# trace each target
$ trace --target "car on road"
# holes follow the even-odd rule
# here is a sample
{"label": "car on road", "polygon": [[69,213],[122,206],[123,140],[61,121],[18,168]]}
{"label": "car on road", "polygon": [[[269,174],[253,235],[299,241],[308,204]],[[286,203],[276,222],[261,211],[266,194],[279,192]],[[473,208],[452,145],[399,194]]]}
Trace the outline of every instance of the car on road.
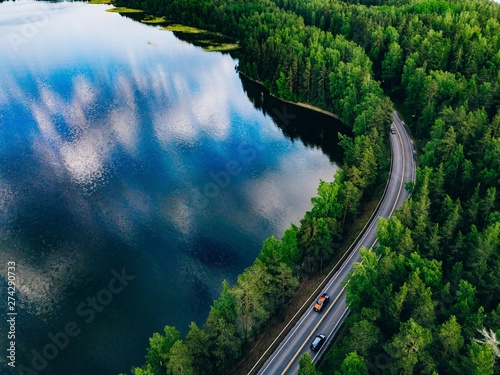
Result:
{"label": "car on road", "polygon": [[391,134],[396,134],[396,129],[393,127],[391,127],[391,131],[390,129]]}
{"label": "car on road", "polygon": [[326,339],[326,336],[323,334],[318,334],[314,339],[311,344],[310,346],[311,350],[316,352],[317,351],[321,348],[324,343]]}
{"label": "car on road", "polygon": [[325,293],[323,293],[316,302],[314,306],[314,310],[318,312],[320,312],[327,303],[329,302],[330,298],[329,294]]}

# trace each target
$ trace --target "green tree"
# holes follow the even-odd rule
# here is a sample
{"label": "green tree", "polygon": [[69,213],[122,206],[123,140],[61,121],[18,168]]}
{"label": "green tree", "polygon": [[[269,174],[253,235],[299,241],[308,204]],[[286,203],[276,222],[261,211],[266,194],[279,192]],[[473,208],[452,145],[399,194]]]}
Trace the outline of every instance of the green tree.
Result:
{"label": "green tree", "polygon": [[460,320],[464,321],[466,317],[473,314],[477,310],[478,304],[476,296],[476,288],[466,280],[461,279],[459,282],[458,289],[456,293],[456,300],[454,304],[453,310],[455,314]]}
{"label": "green tree", "polygon": [[401,76],[403,68],[404,61],[403,60],[403,50],[397,42],[392,42],[389,46],[388,52],[386,53],[382,62],[382,78],[390,80],[393,86]]}
{"label": "green tree", "polygon": [[272,236],[264,240],[262,248],[259,254],[259,259],[263,262],[269,264],[278,264],[281,260],[283,255],[281,252],[281,241],[277,240],[274,236]]}
{"label": "green tree", "polygon": [[211,374],[213,371],[213,365],[211,361],[210,344],[211,344],[209,335],[206,331],[199,329],[196,323],[192,322],[189,327],[189,330],[186,336],[186,346],[193,359],[193,365],[197,374]]}
{"label": "green tree", "polygon": [[235,297],[230,289],[229,284],[226,280],[223,280],[222,285],[222,290],[219,297],[213,303],[213,308],[217,310],[226,320],[231,323],[235,323],[237,318],[235,301]]}
{"label": "green tree", "polygon": [[377,237],[381,246],[385,246],[390,248],[394,251],[398,251],[399,253],[406,254],[410,253],[414,248],[413,240],[412,238],[410,229],[401,223],[398,217],[395,217],[386,219],[382,218],[378,221]]}
{"label": "green tree", "polygon": [[318,196],[311,199],[313,206],[311,213],[315,218],[333,218],[337,219],[341,217],[342,209],[342,204],[340,198],[342,190],[342,184],[344,177],[343,173],[340,169],[336,174],[333,182],[329,183],[330,182],[321,181],[318,190],[317,189]]}
{"label": "green tree", "polygon": [[412,239],[414,240],[415,244],[419,246],[419,250],[425,248],[427,244],[428,234],[428,228],[430,224],[430,214],[431,202],[429,196],[429,183],[432,172],[430,168],[426,167],[417,169],[417,184],[419,187],[412,196],[411,200],[413,221],[414,224],[411,231]]}
{"label": "green tree", "polygon": [[282,307],[284,308],[286,300],[294,294],[296,289],[299,284],[298,277],[294,276],[293,271],[289,266],[284,263],[280,263],[276,271],[275,281],[278,285],[278,289],[280,293]]}
{"label": "green tree", "polygon": [[210,360],[218,373],[223,374],[228,373],[232,368],[236,360],[241,355],[242,342],[234,325],[226,321],[222,315],[212,307],[205,324],[204,329],[208,335],[208,339]]}
{"label": "green tree", "polygon": [[396,321],[406,321],[410,318],[423,327],[427,327],[431,326],[435,319],[434,306],[432,299],[432,294],[431,289],[425,286],[420,277],[420,271],[418,268],[417,271],[410,274],[408,281],[404,283],[398,292],[394,295],[394,308],[392,312]]}
{"label": "green tree", "polygon": [[165,373],[167,364],[168,364],[169,354],[171,348],[175,342],[181,339],[180,333],[174,327],[166,326],[164,330],[165,334],[164,336],[158,333],[154,333],[152,337],[149,340],[149,346],[146,357],[146,362],[147,366],[150,366],[153,373]]}
{"label": "green tree", "polygon": [[464,339],[461,332],[461,325],[457,322],[456,318],[453,314],[448,320],[441,325],[439,329],[438,336],[444,352],[447,355],[454,356],[458,355],[460,351],[464,344]]}
{"label": "green tree", "polygon": [[423,328],[412,319],[410,319],[406,322],[401,324],[400,330],[384,348],[391,357],[391,363],[390,365],[391,373],[408,374],[413,374],[415,367],[419,361],[423,360],[428,355],[427,348],[432,341],[432,336],[430,330]]}
{"label": "green tree", "polygon": [[259,260],[257,259],[254,264],[245,270],[238,278],[237,284],[234,288],[233,293],[235,297],[239,326],[243,334],[245,340],[252,335],[253,331],[259,328],[261,324],[267,320],[270,312],[268,308],[269,304],[265,294],[270,288],[272,277],[269,273],[266,266]]}
{"label": "green tree", "polygon": [[281,241],[281,247],[280,249],[282,254],[281,258],[288,266],[292,267],[298,265],[301,260],[303,256],[302,249],[298,247],[297,236],[298,228],[293,224],[291,224],[291,227],[286,230]]}
{"label": "green tree", "polygon": [[292,84],[291,86],[290,81],[291,76],[289,74],[288,78],[283,72],[280,72],[280,74],[279,78],[276,82],[277,89],[278,91],[278,95],[282,98],[286,100],[293,100]]}
{"label": "green tree", "polygon": [[336,220],[327,218],[318,218],[306,215],[306,216],[301,222],[301,227],[298,234],[299,240],[299,245],[304,251],[306,273],[310,274],[316,271],[316,262],[319,261],[321,269],[324,260],[328,259],[333,252],[333,238],[332,234],[338,234],[340,225]]}
{"label": "green tree", "polygon": [[484,328],[479,331],[481,333],[482,337],[481,339],[474,339],[473,341],[479,344],[484,344],[488,345],[492,348],[493,352],[495,358],[500,358],[500,343],[497,338],[497,334],[491,329],[489,330],[483,327]]}
{"label": "green tree", "polygon": [[382,339],[382,335],[380,330],[375,323],[368,321],[363,319],[363,320],[356,321],[350,329],[349,334],[346,339],[346,351],[355,351],[364,357],[367,357],[371,350],[376,347],[376,345],[380,343]]}
{"label": "green tree", "polygon": [[169,362],[167,368],[167,374],[172,375],[195,375],[196,373],[194,369],[193,362],[193,358],[187,346],[181,340],[176,341],[170,350],[170,357]]}
{"label": "green tree", "polygon": [[347,180],[344,184],[343,193],[343,202],[344,210],[342,221],[342,229],[343,231],[345,224],[348,211],[353,217],[358,213],[361,198],[363,193],[351,182]]}
{"label": "green tree", "polygon": [[479,345],[473,341],[468,347],[468,351],[467,355],[465,359],[465,368],[468,374],[475,375],[490,375],[494,374],[494,368],[495,362],[494,351],[490,345],[486,344]]}
{"label": "green tree", "polygon": [[354,269],[348,280],[348,285],[346,291],[346,295],[347,303],[352,311],[356,312],[361,310],[362,307],[367,305],[370,306],[370,302],[377,298],[378,292],[376,285],[377,270],[376,265],[378,260],[377,256],[373,251],[365,249],[361,249],[361,262],[355,264]]}
{"label": "green tree", "polygon": [[147,365],[147,366],[139,368],[132,368],[131,372],[132,372],[133,375],[154,375],[157,373],[153,372],[151,365]]}
{"label": "green tree", "polygon": [[299,362],[299,368],[298,375],[320,375],[320,374],[316,369],[313,363],[311,358],[308,353],[305,353],[301,358]]}
{"label": "green tree", "polygon": [[335,372],[336,375],[368,375],[368,370],[363,358],[359,356],[356,352],[350,352],[347,356],[342,363],[340,370],[340,372]]}
{"label": "green tree", "polygon": [[481,201],[479,207],[479,214],[485,226],[488,221],[489,216],[494,205],[496,200],[496,187],[491,187],[486,190],[486,195]]}

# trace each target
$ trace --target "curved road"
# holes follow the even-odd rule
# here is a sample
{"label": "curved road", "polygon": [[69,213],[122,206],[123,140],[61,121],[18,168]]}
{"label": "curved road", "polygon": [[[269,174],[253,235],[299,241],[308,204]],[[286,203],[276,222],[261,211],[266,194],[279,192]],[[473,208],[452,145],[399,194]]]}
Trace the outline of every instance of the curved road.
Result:
{"label": "curved road", "polygon": [[[346,300],[345,287],[340,283],[346,280],[349,272],[353,269],[354,263],[360,261],[359,250],[363,247],[372,248],[376,243],[377,218],[382,217],[389,217],[401,206],[408,195],[404,187],[404,183],[415,179],[416,156],[412,141],[408,134],[403,122],[399,118],[397,113],[393,112],[393,126],[396,130],[396,134],[390,134],[392,161],[390,178],[384,196],[361,238],[359,238],[348,256],[342,260],[344,262],[340,267],[330,278],[323,290],[317,292],[316,299],[324,292],[328,292],[330,296],[330,302],[321,313],[314,312],[312,303],[266,361],[259,369],[258,374],[274,375],[279,374],[297,374],[299,367],[298,363],[303,354],[307,352],[312,357],[314,362],[317,361],[340,326],[348,311]],[[327,335],[327,341],[318,353],[310,350],[309,346],[315,336],[320,333]],[[249,373],[254,373],[261,361]],[[270,354],[266,352],[263,357]]]}

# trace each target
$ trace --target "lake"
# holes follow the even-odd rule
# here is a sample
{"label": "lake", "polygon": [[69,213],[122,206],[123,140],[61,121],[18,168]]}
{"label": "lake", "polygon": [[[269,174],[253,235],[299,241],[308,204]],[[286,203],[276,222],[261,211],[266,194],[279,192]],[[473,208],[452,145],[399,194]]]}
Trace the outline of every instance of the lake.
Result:
{"label": "lake", "polygon": [[[169,324],[186,334],[189,322],[203,323],[224,279],[234,284],[238,274],[255,260],[264,239],[272,235],[279,237],[292,222],[297,224],[309,208],[320,179],[331,181],[342,155],[337,146],[337,132],[346,130],[332,118],[290,105],[272,98],[256,84],[241,79],[235,69],[239,60],[228,54],[209,52],[178,39],[173,33],[104,10],[110,6],[81,3],[17,1],[0,3],[0,276],[2,283],[0,347],[3,354],[9,350],[8,332],[14,325],[16,365],[18,370],[24,366],[41,374],[110,375],[129,371],[131,366],[143,364],[149,337]],[[14,264],[10,278],[15,284],[15,324],[9,324],[7,296],[8,267]],[[8,368],[5,354],[0,359],[1,373],[18,373]]]}

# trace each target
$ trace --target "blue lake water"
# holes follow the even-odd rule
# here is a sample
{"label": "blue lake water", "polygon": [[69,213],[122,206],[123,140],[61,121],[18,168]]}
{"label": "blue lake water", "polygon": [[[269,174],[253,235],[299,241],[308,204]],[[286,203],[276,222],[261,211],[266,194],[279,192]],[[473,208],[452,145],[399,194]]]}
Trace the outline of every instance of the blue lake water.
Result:
{"label": "blue lake water", "polygon": [[[217,297],[224,279],[234,282],[238,274],[255,260],[264,239],[271,235],[280,236],[292,221],[297,224],[310,205],[320,179],[332,181],[340,153],[335,145],[339,124],[330,118],[278,102],[250,82],[242,82],[235,70],[238,60],[228,54],[208,52],[178,39],[173,33],[105,11],[106,5],[20,1],[0,3],[0,265],[1,299],[0,352],[7,353],[7,264],[15,261],[16,305],[16,364],[44,374],[109,375],[129,371],[132,365],[142,365],[149,337],[169,323],[185,333],[190,322],[203,323],[213,299]],[[18,373],[8,368],[5,354],[1,354],[0,374]]]}

